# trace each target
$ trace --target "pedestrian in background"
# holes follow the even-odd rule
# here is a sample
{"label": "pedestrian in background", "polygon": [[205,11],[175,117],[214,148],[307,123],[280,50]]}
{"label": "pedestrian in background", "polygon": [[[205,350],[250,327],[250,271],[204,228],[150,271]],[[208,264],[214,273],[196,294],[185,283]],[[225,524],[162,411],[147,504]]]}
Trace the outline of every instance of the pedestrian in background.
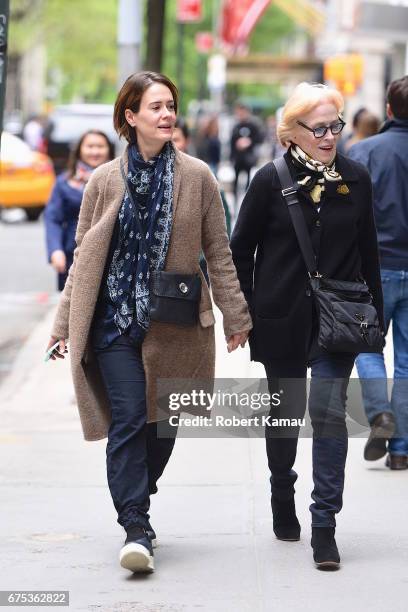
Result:
{"label": "pedestrian in background", "polygon": [[358,119],[355,123],[353,132],[344,144],[344,152],[347,153],[353,145],[361,141],[378,133],[380,126],[380,121],[377,116],[366,109],[363,109],[358,115]]}
{"label": "pedestrian in background", "polygon": [[177,117],[174,127],[172,140],[177,149],[187,154],[189,153],[190,144],[191,140],[190,131],[187,123],[185,119],[181,117]]}
{"label": "pedestrian in background", "polygon": [[354,114],[352,118],[352,131],[344,136],[341,137],[338,143],[337,149],[339,153],[346,154],[352,145],[361,140],[377,133],[380,126],[380,122],[378,118],[365,107],[360,107]]}
{"label": "pedestrian in background", "polygon": [[[180,117],[177,117],[173,134],[173,143],[179,150],[185,153],[189,153],[190,137],[190,131],[184,118]],[[228,237],[231,235],[231,215],[224,191],[220,188],[220,195],[222,200],[226,221],[226,226]],[[206,266],[205,265],[203,271],[207,279],[208,279]],[[211,167],[210,165],[210,169],[213,170]]]}
{"label": "pedestrian in background", "polygon": [[[48,348],[59,340],[59,351],[54,357],[63,357],[67,338],[70,342],[72,372],[85,439],[96,440],[107,437],[107,478],[119,523],[127,531],[126,541],[120,552],[120,565],[134,572],[148,572],[154,569],[152,546],[156,537],[149,520],[150,494],[157,492],[156,484],[168,461],[174,445],[174,427],[166,417],[161,424],[171,435],[158,435],[157,381],[161,379],[213,379],[215,362],[214,317],[210,293],[199,268],[200,250],[206,255],[215,303],[223,314],[224,330],[229,352],[244,344],[252,324],[244,297],[241,292],[229,248],[222,205],[216,180],[206,164],[177,150],[171,142],[176,119],[178,92],[171,80],[156,72],[141,72],[130,76],[119,91],[114,110],[114,126],[119,135],[126,138],[128,145],[122,156],[100,167],[93,173],[84,193],[76,237],[74,260],[60,301]],[[184,321],[180,307],[183,296],[197,304],[195,321]],[[153,320],[151,308],[153,297],[162,307],[161,315]],[[157,299],[157,295],[167,297],[167,306]],[[179,318],[180,324],[168,321],[171,315]]]}
{"label": "pedestrian in background", "polygon": [[275,115],[271,115],[267,117],[267,133],[266,138],[269,144],[270,148],[270,156],[272,160],[282,155],[286,152],[286,148],[282,146],[278,138],[277,133],[277,128],[283,108],[281,107],[277,109],[277,110]]}
{"label": "pedestrian in background", "polygon": [[[273,417],[303,419],[306,406],[306,368],[311,367],[312,382],[309,399],[309,409],[313,430],[313,502],[311,506],[313,558],[319,568],[338,568],[340,559],[335,539],[336,514],[341,511],[348,440],[345,409],[347,386],[356,355],[352,353],[328,352],[317,344],[318,321],[311,294],[307,270],[275,166],[270,162],[256,173],[244,198],[232,237],[231,248],[241,286],[251,310],[254,327],[250,335],[251,358],[264,364],[271,394],[279,392],[281,400],[280,407],[270,409]],[[294,91],[285,105],[278,128],[279,141],[289,149],[283,157],[290,172],[321,274],[326,278],[349,281],[364,278],[373,296],[379,320],[383,319],[381,285],[369,174],[363,166],[336,152],[336,145],[344,125],[342,118],[344,102],[339,92],[326,86],[301,83]],[[294,486],[298,476],[294,470],[299,430],[298,426],[292,428],[266,427],[266,448],[270,473],[273,526],[276,537],[282,540],[299,540],[301,528],[295,511]],[[327,388],[327,401],[321,401],[320,391]]]}
{"label": "pedestrian in background", "polygon": [[246,184],[245,189],[249,187],[251,169],[256,165],[258,158],[258,145],[260,145],[263,139],[262,133],[259,125],[251,115],[250,110],[246,105],[240,103],[235,106],[235,111],[236,123],[233,128],[231,136],[230,149],[230,158],[234,168],[235,175],[233,189],[235,200],[235,205],[237,205],[237,196],[238,182],[241,172],[246,172]]}
{"label": "pedestrian in background", "polygon": [[46,118],[42,116],[38,115],[32,115],[28,120],[24,126],[23,131],[23,139],[29,146],[33,151],[38,151],[46,154],[45,137],[45,132]]}
{"label": "pedestrian in background", "polygon": [[219,132],[218,117],[215,115],[205,119],[205,120],[198,130],[195,141],[196,151],[197,157],[207,163],[214,174],[217,177],[218,168],[221,157],[221,143],[219,137]]}
{"label": "pedestrian in background", "polygon": [[75,246],[75,235],[82,198],[85,187],[92,173],[96,168],[114,157],[114,147],[105,134],[97,130],[89,130],[83,134],[71,153],[66,172],[57,177],[56,182],[45,210],[45,224],[48,259],[58,274],[58,290],[62,291],[66,281],[68,271],[72,263]]}
{"label": "pedestrian in background", "polygon": [[376,460],[384,456],[388,449],[387,466],[394,470],[407,469],[408,465],[408,76],[392,81],[387,91],[386,121],[379,134],[354,145],[349,152],[349,156],[367,167],[373,183],[374,211],[378,236],[384,304],[385,324],[387,331],[392,320],[394,359],[394,380],[390,401],[388,397],[387,374],[383,354],[360,354],[356,363],[362,386],[364,406],[371,430],[364,452],[365,460]]}
{"label": "pedestrian in background", "polygon": [[[190,133],[186,122],[182,117],[178,117],[175,124],[175,128],[173,134],[173,142],[177,149],[187,154],[190,140]],[[223,190],[220,190],[220,194],[224,210],[228,238],[231,234],[231,216],[228,204]],[[203,252],[200,252],[200,266],[208,286],[210,282],[208,274],[207,264]]]}

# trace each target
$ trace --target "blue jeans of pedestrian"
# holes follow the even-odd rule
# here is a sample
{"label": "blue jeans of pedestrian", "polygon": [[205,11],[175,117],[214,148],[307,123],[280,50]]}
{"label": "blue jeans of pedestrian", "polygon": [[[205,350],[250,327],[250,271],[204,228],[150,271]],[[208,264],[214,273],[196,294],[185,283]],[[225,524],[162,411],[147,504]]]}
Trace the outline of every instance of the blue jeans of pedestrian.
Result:
{"label": "blue jeans of pedestrian", "polygon": [[396,424],[396,431],[388,446],[389,452],[394,455],[408,455],[408,271],[388,270],[382,268],[381,273],[384,301],[384,314],[386,329],[387,331],[392,320],[394,356],[394,379],[390,401],[388,395],[387,374],[383,354],[376,354],[364,353],[359,355],[356,361],[357,370],[361,381],[363,401],[366,414],[369,423],[373,422],[377,415],[383,412],[393,412]]}
{"label": "blue jeans of pedestrian", "polygon": [[[312,494],[313,502],[310,507],[313,527],[336,527],[335,515],[342,509],[345,465],[348,447],[348,437],[345,419],[346,395],[349,379],[354,363],[355,355],[343,353],[331,354],[327,353],[310,360],[308,364],[300,360],[275,360],[265,365],[270,393],[280,392],[284,386],[279,409],[271,408],[271,413],[274,417],[303,419],[306,408],[306,382],[307,364],[311,369],[311,381],[308,406],[313,430],[313,474],[314,488]],[[292,498],[295,492],[294,485],[297,479],[297,474],[293,469],[296,456],[299,428],[292,428],[289,435],[286,428],[266,427],[265,434],[272,495],[276,499],[284,501]]]}
{"label": "blue jeans of pedestrian", "polygon": [[157,437],[157,423],[147,423],[146,396],[146,384],[141,352],[141,346],[134,343],[126,336],[122,335],[106,348],[95,350],[100,370],[103,378],[110,403],[112,418],[108,433],[108,440],[106,450],[107,472],[108,485],[118,516],[118,523],[126,529],[132,525],[138,525],[144,528],[149,528],[149,520],[150,494],[157,492],[156,482],[161,475],[168,461],[174,446],[176,432],[174,427],[169,427],[174,433],[173,437]]}

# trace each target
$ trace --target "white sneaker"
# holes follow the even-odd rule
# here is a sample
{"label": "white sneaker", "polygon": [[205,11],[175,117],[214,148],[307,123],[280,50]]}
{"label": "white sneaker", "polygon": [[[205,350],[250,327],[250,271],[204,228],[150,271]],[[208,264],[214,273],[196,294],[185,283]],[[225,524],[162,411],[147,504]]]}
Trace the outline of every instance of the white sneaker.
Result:
{"label": "white sneaker", "polygon": [[119,558],[121,566],[130,571],[140,573],[150,573],[154,571],[154,562],[152,544],[144,529],[140,527],[134,527],[128,534],[125,543],[120,552]]}

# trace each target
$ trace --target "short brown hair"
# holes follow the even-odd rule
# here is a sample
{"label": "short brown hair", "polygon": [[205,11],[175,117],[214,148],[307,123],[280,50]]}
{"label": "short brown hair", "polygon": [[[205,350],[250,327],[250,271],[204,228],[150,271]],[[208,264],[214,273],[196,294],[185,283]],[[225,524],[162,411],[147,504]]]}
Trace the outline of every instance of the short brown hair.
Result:
{"label": "short brown hair", "polygon": [[125,110],[128,108],[138,114],[141,100],[144,93],[149,87],[155,83],[160,83],[166,86],[171,91],[174,101],[175,111],[177,114],[178,100],[178,91],[176,86],[169,78],[162,74],[156,72],[147,71],[143,71],[130,75],[126,80],[119,92],[114,107],[113,121],[114,127],[119,136],[125,138],[130,144],[136,141],[135,129],[127,123],[125,116]]}
{"label": "short brown hair", "polygon": [[387,101],[394,116],[398,119],[408,119],[408,75],[407,75],[399,79],[392,81],[389,86],[387,92]]}

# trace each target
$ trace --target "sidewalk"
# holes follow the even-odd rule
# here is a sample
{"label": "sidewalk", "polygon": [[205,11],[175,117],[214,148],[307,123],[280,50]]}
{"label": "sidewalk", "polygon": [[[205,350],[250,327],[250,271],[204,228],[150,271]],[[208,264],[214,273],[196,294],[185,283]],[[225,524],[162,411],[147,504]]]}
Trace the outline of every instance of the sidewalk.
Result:
{"label": "sidewalk", "polygon": [[[159,494],[152,498],[151,518],[160,542],[155,555],[156,572],[149,577],[133,576],[118,565],[118,554],[123,538],[105,481],[105,441],[84,443],[70,382],[68,361],[43,364],[43,354],[53,315],[52,311],[36,329],[16,360],[13,373],[0,390],[0,411],[1,419],[0,450],[2,499],[0,529],[2,548],[0,567],[0,590],[70,590],[70,610],[110,612],[231,612],[285,611],[338,612],[346,610],[406,612],[407,608],[408,534],[406,512],[408,505],[408,471],[390,473],[381,461],[369,464],[362,460],[363,439],[350,440],[344,509],[338,519],[338,542],[343,564],[337,573],[321,573],[313,567],[310,544],[311,441],[300,440],[298,458],[297,509],[303,532],[300,543],[278,542],[273,535],[264,444],[263,439],[179,439],[166,473],[159,483]],[[260,364],[249,364],[247,352],[240,349],[228,357],[220,328],[217,324],[218,376],[263,376]]]}

